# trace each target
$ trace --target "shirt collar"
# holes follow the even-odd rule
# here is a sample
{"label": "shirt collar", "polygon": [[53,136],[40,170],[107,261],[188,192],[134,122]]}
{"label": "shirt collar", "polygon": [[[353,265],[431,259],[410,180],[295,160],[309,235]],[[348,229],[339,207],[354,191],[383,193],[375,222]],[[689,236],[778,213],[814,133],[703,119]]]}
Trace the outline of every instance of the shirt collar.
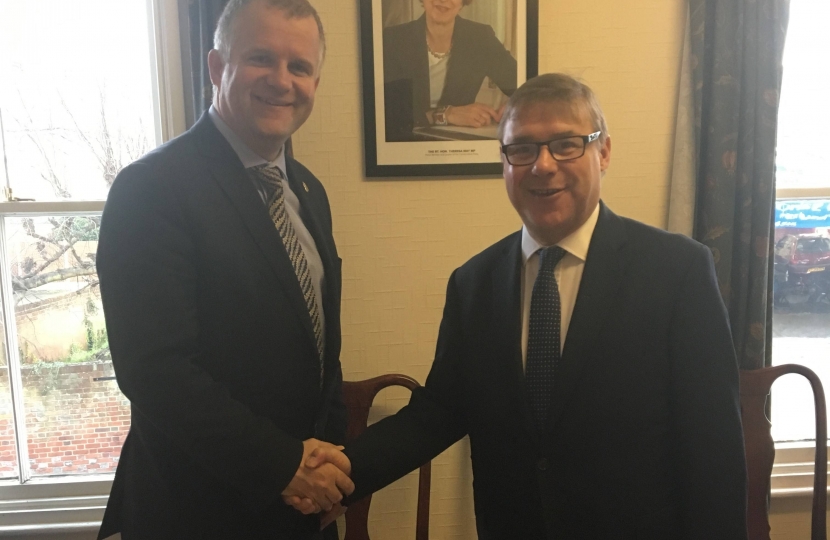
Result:
{"label": "shirt collar", "polygon": [[[567,252],[584,262],[586,261],[590,242],[598,220],[599,215],[600,205],[598,204],[587,220],[575,231],[556,244]],[[524,225],[522,228],[522,247],[523,261],[526,262],[535,253],[542,248],[549,247],[541,244],[534,239],[532,237]]]}
{"label": "shirt collar", "polygon": [[270,167],[277,166],[284,174],[286,171],[286,162],[285,157],[284,144],[280,149],[276,158],[269,162],[257,154],[246,144],[242,140],[221,118],[215,108],[211,105],[208,112],[211,120],[233,149],[246,169],[261,165],[266,164]]}

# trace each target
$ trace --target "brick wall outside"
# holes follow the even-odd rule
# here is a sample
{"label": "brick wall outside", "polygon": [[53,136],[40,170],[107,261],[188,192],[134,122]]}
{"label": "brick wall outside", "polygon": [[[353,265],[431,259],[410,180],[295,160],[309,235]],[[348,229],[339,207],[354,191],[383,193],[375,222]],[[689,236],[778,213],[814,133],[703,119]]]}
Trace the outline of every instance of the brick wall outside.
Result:
{"label": "brick wall outside", "polygon": [[[80,363],[42,363],[22,366],[22,374],[30,466],[34,476],[114,472],[130,422],[130,403],[119,391],[115,381],[92,381],[95,377],[113,376],[112,363],[99,361]],[[8,368],[0,365],[0,477],[16,476],[14,445],[14,430],[9,393]]]}
{"label": "brick wall outside", "polygon": [[8,382],[8,370],[6,366],[0,364],[0,479],[16,476],[16,459],[14,441],[14,426],[11,407],[10,392]]}

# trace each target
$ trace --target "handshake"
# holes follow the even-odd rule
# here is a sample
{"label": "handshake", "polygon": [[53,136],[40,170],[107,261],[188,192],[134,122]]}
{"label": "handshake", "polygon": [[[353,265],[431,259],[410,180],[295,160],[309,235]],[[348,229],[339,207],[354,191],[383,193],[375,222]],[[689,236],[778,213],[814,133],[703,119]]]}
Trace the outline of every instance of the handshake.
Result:
{"label": "handshake", "polygon": [[344,495],[350,495],[354,490],[354,485],[349,476],[351,472],[351,462],[342,452],[342,448],[313,438],[303,441],[303,456],[297,472],[282,493],[283,501],[304,514],[326,512],[321,518],[321,529],[326,527],[346,510],[339,504]]}

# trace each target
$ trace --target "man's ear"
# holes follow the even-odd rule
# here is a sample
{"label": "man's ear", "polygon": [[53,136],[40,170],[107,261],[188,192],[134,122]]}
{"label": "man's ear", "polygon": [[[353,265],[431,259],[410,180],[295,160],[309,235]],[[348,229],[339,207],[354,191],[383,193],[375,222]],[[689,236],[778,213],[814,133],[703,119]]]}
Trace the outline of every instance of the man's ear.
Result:
{"label": "man's ear", "polygon": [[604,172],[608,167],[610,163],[611,155],[611,136],[607,136],[601,147],[600,152],[600,170]]}
{"label": "man's ear", "polygon": [[225,63],[219,51],[215,49],[211,49],[208,53],[208,64],[211,83],[218,88],[221,86],[222,76],[224,71]]}

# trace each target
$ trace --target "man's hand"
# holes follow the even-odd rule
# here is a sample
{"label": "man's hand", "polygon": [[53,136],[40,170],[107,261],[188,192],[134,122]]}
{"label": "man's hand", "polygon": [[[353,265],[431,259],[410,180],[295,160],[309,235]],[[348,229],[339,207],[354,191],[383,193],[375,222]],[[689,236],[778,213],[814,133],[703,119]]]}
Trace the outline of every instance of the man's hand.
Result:
{"label": "man's hand", "polygon": [[500,113],[488,106],[481,103],[472,103],[472,104],[461,106],[452,106],[446,112],[447,122],[452,125],[472,127],[482,127],[499,121],[501,117]]}
{"label": "man's hand", "polygon": [[[303,442],[304,451],[300,465],[294,477],[282,493],[285,502],[305,514],[315,513],[323,510],[327,512],[342,499],[343,495],[351,494],[354,489],[354,485],[348,477],[351,471],[351,465],[347,457],[341,452],[342,448],[316,439],[309,439]],[[306,466],[309,459],[315,451],[324,451],[327,461],[314,468]]]}
{"label": "man's hand", "polygon": [[348,464],[348,470],[347,474],[351,474],[351,465],[348,459],[342,451],[344,447],[338,447],[329,444],[326,446],[319,446],[313,449],[305,461],[306,468],[315,469],[327,463],[331,463],[340,469],[344,459]]}

